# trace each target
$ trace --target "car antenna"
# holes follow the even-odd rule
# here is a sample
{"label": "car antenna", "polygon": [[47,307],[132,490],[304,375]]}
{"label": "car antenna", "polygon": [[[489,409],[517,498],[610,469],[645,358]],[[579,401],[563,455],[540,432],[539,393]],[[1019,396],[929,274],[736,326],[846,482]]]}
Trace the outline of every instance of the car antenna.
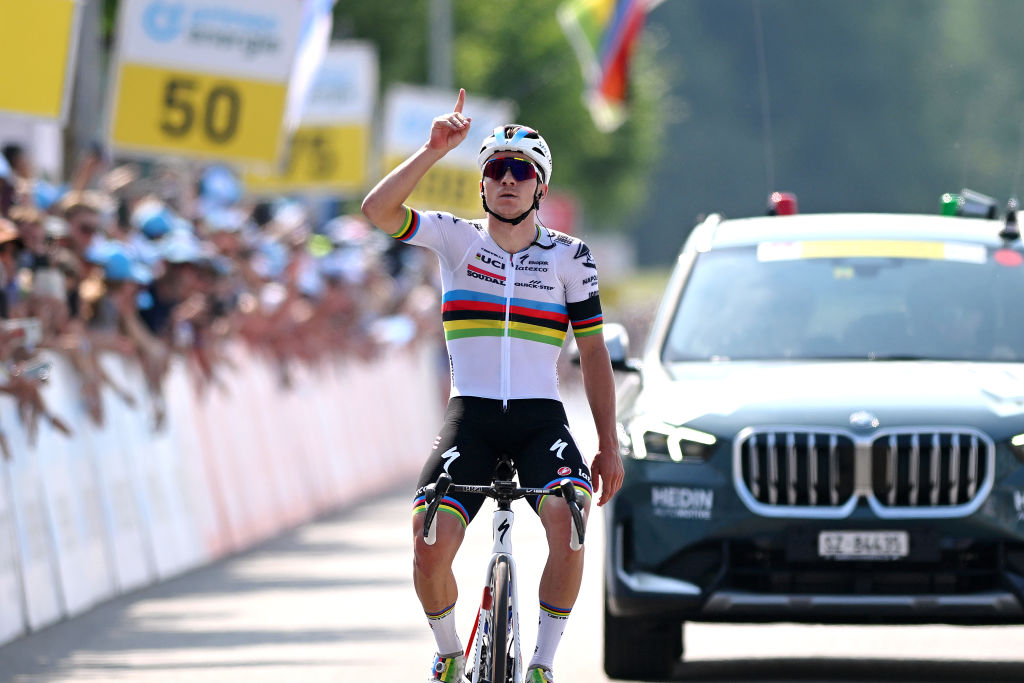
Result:
{"label": "car antenna", "polygon": [[762,129],[767,190],[769,194],[776,190],[775,183],[774,153],[773,147],[769,89],[766,54],[764,42],[764,31],[760,7],[760,0],[752,0],[752,4],[755,26],[755,40],[758,62],[758,77],[761,105]]}
{"label": "car antenna", "polygon": [[[1019,194],[1022,169],[1024,169],[1024,115],[1022,115],[1020,125],[1018,144],[1018,155],[1017,162],[1013,179],[1013,185],[1011,189],[1011,198],[1016,198]],[[1016,199],[1011,199],[1016,205]]]}
{"label": "car antenna", "polygon": [[1004,225],[999,234],[1001,238],[1009,242],[1019,239],[1021,235],[1016,216],[1018,207],[1018,200],[1012,197],[1008,202],[1007,207],[1007,211]]}

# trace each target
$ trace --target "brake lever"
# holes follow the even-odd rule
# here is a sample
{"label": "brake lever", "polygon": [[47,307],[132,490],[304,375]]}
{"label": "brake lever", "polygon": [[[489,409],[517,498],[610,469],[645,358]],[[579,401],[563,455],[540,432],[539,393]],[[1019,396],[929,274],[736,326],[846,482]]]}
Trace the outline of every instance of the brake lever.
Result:
{"label": "brake lever", "polygon": [[563,498],[567,503],[573,518],[574,528],[570,534],[570,548],[574,551],[578,551],[584,543],[585,531],[582,515],[581,507],[578,500],[578,493],[572,481],[568,479],[564,479],[560,483],[559,487]]}
{"label": "brake lever", "polygon": [[438,507],[445,496],[452,483],[451,477],[446,473],[442,473],[436,483],[424,487],[424,495],[427,506],[423,529],[423,536],[427,545],[434,545],[436,541],[436,524],[434,524]]}

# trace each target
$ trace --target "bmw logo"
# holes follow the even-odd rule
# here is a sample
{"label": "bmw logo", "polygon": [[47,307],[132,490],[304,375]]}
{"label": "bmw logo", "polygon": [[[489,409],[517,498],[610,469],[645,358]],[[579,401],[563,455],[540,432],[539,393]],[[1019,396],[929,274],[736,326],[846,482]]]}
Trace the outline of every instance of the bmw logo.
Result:
{"label": "bmw logo", "polygon": [[849,420],[851,427],[857,429],[866,430],[877,429],[880,423],[877,417],[870,412],[861,410],[851,414]]}

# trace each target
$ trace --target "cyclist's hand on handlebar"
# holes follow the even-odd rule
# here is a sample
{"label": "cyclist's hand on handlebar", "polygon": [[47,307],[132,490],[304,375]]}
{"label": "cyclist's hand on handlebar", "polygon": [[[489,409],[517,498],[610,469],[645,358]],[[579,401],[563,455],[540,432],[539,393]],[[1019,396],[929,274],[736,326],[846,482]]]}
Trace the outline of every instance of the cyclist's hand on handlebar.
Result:
{"label": "cyclist's hand on handlebar", "polygon": [[595,492],[600,488],[600,497],[597,504],[601,506],[609,502],[621,487],[624,476],[624,470],[621,460],[613,450],[599,451],[594,458],[590,468]]}
{"label": "cyclist's hand on handlebar", "polygon": [[461,89],[455,106],[452,112],[435,118],[432,123],[428,145],[430,149],[447,153],[462,143],[467,136],[470,129],[471,118],[464,116],[462,112],[465,100],[465,90]]}

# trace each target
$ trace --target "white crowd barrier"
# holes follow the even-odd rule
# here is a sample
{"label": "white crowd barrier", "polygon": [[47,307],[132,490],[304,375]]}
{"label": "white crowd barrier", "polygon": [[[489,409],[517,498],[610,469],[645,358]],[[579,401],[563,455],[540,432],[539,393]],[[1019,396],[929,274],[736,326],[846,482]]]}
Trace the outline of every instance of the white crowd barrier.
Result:
{"label": "white crowd barrier", "polygon": [[210,386],[200,391],[182,360],[176,360],[165,381],[166,423],[156,431],[142,373],[134,362],[114,355],[101,360],[112,379],[135,397],[134,407],[104,388],[104,425],[98,428],[84,411],[76,372],[65,358],[52,354],[53,371],[43,393],[48,407],[74,430],[69,438],[41,420],[33,443],[11,397],[0,397],[0,427],[7,437],[13,457],[0,467],[0,644],[79,613],[110,597],[166,578],[240,550],[324,512],[371,495],[419,470],[443,414],[433,349],[399,350],[367,363],[341,359],[312,368],[295,365],[292,387],[283,390],[275,365],[237,345],[229,352],[234,368],[223,370],[224,387]]}

